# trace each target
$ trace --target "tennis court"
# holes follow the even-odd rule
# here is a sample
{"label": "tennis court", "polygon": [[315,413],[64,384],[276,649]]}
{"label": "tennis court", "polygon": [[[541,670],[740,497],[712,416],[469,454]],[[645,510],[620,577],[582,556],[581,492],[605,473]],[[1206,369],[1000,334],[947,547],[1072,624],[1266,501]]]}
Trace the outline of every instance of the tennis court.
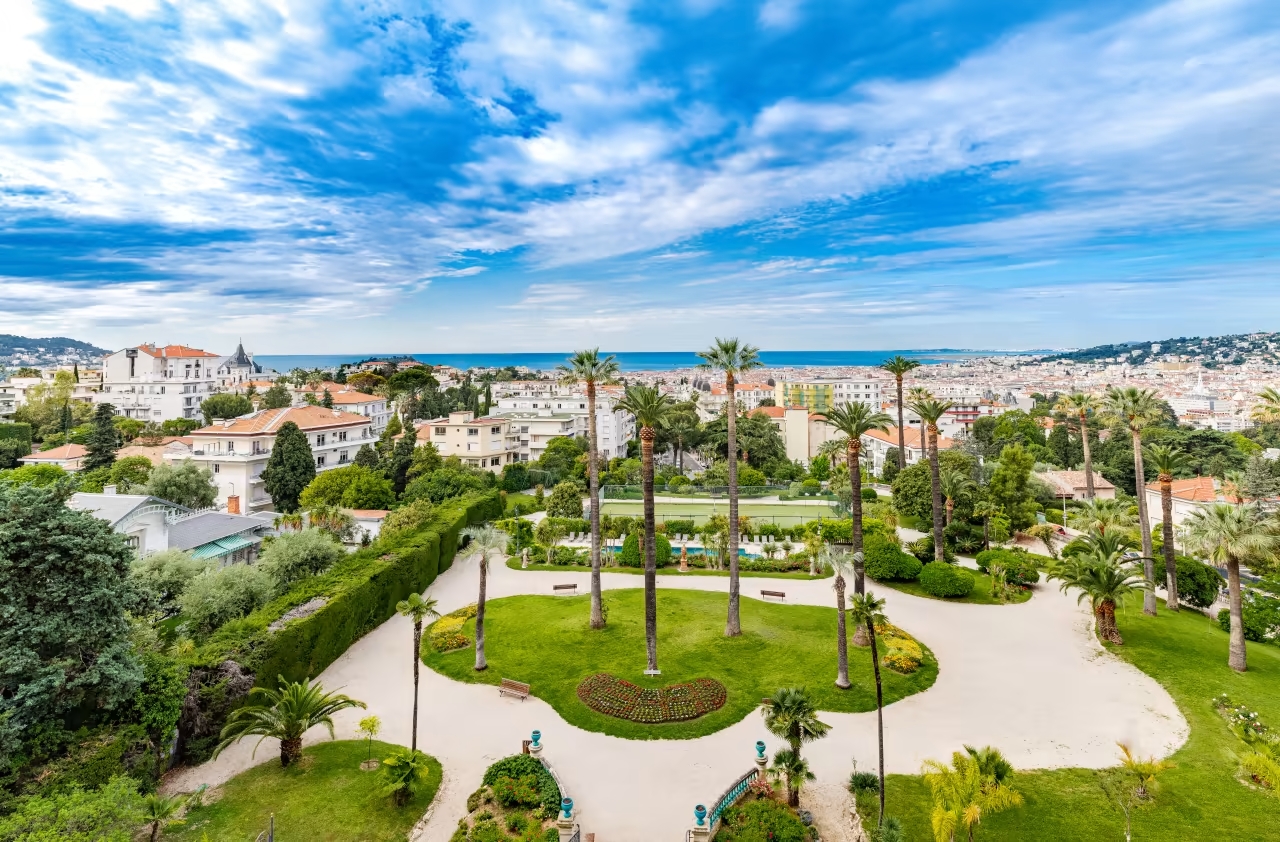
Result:
{"label": "tennis court", "polygon": [[[812,520],[837,518],[837,514],[831,504],[817,503],[799,505],[779,503],[756,503],[744,501],[739,504],[739,516],[750,517],[755,523],[773,523],[783,526],[791,526]],[[709,502],[704,500],[693,502],[655,502],[655,514],[657,521],[693,519],[699,526],[714,514],[728,515],[728,500]],[[602,514],[618,516],[639,516],[643,514],[642,501],[616,501],[604,500],[601,505]]]}

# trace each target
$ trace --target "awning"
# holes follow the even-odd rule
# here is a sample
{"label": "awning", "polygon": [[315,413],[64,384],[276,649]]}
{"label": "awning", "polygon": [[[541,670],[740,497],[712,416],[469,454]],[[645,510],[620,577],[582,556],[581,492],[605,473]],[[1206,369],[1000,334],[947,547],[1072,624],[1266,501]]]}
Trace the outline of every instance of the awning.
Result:
{"label": "awning", "polygon": [[215,540],[195,548],[192,552],[193,559],[199,560],[227,555],[241,549],[256,545],[259,541],[246,538],[240,535],[234,535]]}

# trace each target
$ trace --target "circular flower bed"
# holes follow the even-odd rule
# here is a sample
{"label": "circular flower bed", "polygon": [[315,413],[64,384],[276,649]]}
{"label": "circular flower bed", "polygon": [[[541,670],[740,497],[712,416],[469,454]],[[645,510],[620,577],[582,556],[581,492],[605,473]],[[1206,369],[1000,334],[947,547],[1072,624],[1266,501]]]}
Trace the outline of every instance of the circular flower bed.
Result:
{"label": "circular flower bed", "polygon": [[642,723],[659,723],[691,720],[723,707],[726,700],[726,687],[713,679],[701,678],[685,683],[654,689],[646,689],[607,673],[600,673],[587,678],[577,687],[577,695],[587,706],[598,712],[619,718]]}

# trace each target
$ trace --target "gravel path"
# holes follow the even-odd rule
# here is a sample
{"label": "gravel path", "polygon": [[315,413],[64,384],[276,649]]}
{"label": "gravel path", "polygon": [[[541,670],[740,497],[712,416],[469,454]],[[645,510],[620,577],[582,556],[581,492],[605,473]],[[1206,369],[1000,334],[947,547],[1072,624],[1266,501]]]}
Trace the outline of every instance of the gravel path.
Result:
{"label": "gravel path", "polygon": [[[1041,585],[1033,599],[1020,605],[984,606],[945,603],[883,589],[888,617],[927,643],[940,662],[936,686],[885,708],[887,772],[917,774],[923,759],[945,758],[965,744],[998,746],[1017,768],[1106,767],[1116,763],[1116,741],[1125,740],[1142,753],[1168,755],[1185,742],[1189,728],[1170,697],[1154,680],[1105,652],[1091,633],[1089,612],[1051,586]],[[579,822],[601,842],[678,841],[691,821],[693,805],[712,801],[734,778],[751,768],[754,742],[764,738],[771,752],[778,747],[755,714],[711,736],[683,741],[629,741],[570,727],[545,701],[502,698],[493,686],[459,683],[422,670],[419,747],[441,760],[446,779],[420,840],[446,842],[465,810],[465,800],[490,762],[516,751],[534,728],[542,730],[547,756],[575,800]],[[356,643],[320,676],[323,685],[367,702],[369,711],[344,711],[335,717],[338,738],[354,738],[359,717],[376,713],[384,722],[380,739],[408,745],[412,683],[412,626],[397,615]],[[828,796],[847,779],[854,756],[863,770],[875,770],[875,713],[858,714],[826,713],[831,735],[805,749],[817,779],[814,793]],[[275,741],[264,741],[253,760],[251,739],[228,749],[216,761],[178,773],[167,784],[168,789],[189,790],[204,782],[214,786],[256,763],[279,757]],[[586,592],[590,573],[528,574],[496,562],[490,566],[489,598],[550,591],[553,584],[574,581]],[[445,613],[474,601],[477,582],[476,562],[457,562],[429,591]],[[743,597],[758,599],[760,588],[785,590],[791,603],[833,605],[830,581],[743,579]],[[658,587],[728,591],[724,577],[658,577]],[[604,574],[604,588],[637,588],[634,575]],[[328,738],[319,728],[308,735],[308,743]],[[812,676],[812,682],[835,680],[833,674]],[[866,657],[866,651],[851,647],[851,657]]]}

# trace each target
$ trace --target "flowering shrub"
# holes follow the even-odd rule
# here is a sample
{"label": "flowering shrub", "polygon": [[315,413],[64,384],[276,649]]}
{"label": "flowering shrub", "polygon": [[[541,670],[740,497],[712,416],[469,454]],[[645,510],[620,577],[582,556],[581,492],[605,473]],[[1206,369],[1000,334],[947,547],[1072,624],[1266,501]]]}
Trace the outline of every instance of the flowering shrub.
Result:
{"label": "flowering shrub", "polygon": [[443,616],[427,628],[427,639],[430,646],[437,652],[449,651],[467,646],[470,642],[461,630],[467,620],[473,618],[477,611],[477,606],[472,604]]}
{"label": "flowering shrub", "polygon": [[656,689],[643,688],[607,673],[601,673],[589,677],[578,685],[577,694],[584,704],[600,713],[632,721],[651,724],[690,720],[723,707],[726,700],[726,689],[719,682],[706,678],[696,679],[690,682]]}
{"label": "flowering shrub", "polygon": [[514,778],[510,776],[504,775],[499,777],[493,782],[492,787],[495,799],[504,807],[508,808],[517,806],[526,807],[538,806],[541,802],[538,778],[534,775],[524,775]]}
{"label": "flowering shrub", "polygon": [[918,642],[909,637],[895,636],[887,636],[882,640],[887,650],[882,659],[883,665],[899,673],[910,674],[918,669],[923,659],[923,651]]}
{"label": "flowering shrub", "polygon": [[1240,757],[1245,772],[1254,783],[1280,796],[1280,735],[1263,723],[1256,712],[1233,702],[1225,693],[1213,699],[1214,707],[1227,722],[1231,730],[1251,749]]}

